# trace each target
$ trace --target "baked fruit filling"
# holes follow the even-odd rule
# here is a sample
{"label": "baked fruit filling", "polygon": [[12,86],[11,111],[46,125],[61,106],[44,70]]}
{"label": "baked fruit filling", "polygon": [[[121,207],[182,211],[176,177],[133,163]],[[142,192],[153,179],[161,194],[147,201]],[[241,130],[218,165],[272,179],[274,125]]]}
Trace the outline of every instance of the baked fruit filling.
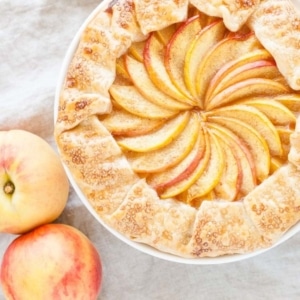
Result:
{"label": "baked fruit filling", "polygon": [[218,199],[233,201],[241,199],[286,162],[290,147],[290,134],[294,131],[297,115],[300,110],[300,95],[289,87],[284,78],[280,73],[272,56],[260,43],[253,32],[246,27],[235,33],[229,31],[221,19],[210,17],[192,8],[187,20],[181,23],[174,24],[162,30],[151,33],[145,41],[134,43],[124,55],[117,59],[116,78],[109,90],[113,107],[111,113],[99,117],[102,123],[111,133],[122,150],[134,171],[156,190],[161,199],[173,198],[198,208],[203,200]]}

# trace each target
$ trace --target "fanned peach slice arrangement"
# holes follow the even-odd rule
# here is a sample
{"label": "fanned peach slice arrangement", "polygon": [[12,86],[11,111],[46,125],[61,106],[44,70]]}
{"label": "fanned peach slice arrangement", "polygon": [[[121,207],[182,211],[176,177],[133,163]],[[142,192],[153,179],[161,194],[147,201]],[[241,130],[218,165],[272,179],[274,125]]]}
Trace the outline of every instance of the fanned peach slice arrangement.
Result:
{"label": "fanned peach slice arrangement", "polygon": [[151,33],[145,41],[134,43],[126,53],[117,60],[116,79],[110,90],[113,107],[112,114],[101,117],[101,121],[112,134],[125,155],[133,170],[157,191],[161,199],[172,197],[196,207],[200,206],[203,199],[209,200],[218,199],[233,201],[241,199],[281,166],[286,163],[290,147],[289,136],[294,131],[297,114],[300,108],[300,95],[289,88],[270,53],[263,47],[254,34],[246,27],[235,33],[229,32],[221,19],[209,17],[199,13],[193,15],[185,21]]}

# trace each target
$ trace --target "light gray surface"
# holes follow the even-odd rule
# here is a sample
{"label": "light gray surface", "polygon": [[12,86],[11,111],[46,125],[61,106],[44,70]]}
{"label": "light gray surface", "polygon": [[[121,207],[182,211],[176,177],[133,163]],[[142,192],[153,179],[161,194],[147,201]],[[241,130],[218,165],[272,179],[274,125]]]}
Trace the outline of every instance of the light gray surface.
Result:
{"label": "light gray surface", "polygon": [[[107,231],[90,215],[73,190],[71,191],[68,204],[59,221],[77,227],[92,240],[102,257],[104,277],[100,299],[105,300],[147,300],[158,299],[162,300],[227,299],[241,299],[245,300],[260,299],[300,299],[300,233],[283,244],[262,255],[243,261],[229,264],[205,266],[196,266],[173,263],[151,257],[134,249],[120,241]],[[63,59],[69,44],[78,29],[85,19],[100,2],[95,0],[0,0],[0,55],[1,59],[0,70],[0,130],[22,128],[38,134],[55,147],[53,139],[53,107],[55,88]],[[0,260],[6,248],[14,236],[0,233]],[[0,290],[0,300],[5,299]]]}

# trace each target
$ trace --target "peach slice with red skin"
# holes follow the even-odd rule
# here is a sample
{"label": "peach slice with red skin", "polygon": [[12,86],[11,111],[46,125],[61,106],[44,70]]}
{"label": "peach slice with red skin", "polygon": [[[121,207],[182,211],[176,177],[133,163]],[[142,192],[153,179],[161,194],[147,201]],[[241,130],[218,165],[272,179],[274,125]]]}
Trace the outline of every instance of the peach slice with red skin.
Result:
{"label": "peach slice with red skin", "polygon": [[[236,68],[229,73],[215,86],[214,90],[211,95],[212,99],[216,95],[221,92],[225,89],[239,82],[252,78],[265,78],[275,80],[281,76],[274,61],[266,60],[260,60],[251,62]],[[206,98],[206,104],[211,100],[208,98]]]}
{"label": "peach slice with red skin", "polygon": [[[170,182],[171,186],[167,187],[164,191],[160,196],[164,199],[171,197],[176,196],[188,189],[192,185],[193,185],[196,180],[203,175],[207,168],[208,162],[209,164],[210,154],[210,148],[208,145],[208,136],[207,132],[204,131],[205,144],[198,149],[199,150],[197,151],[202,152],[203,147],[205,147],[204,154],[193,171],[192,172],[193,166],[194,165],[190,165],[190,167],[186,169],[184,173],[179,176],[175,179],[173,180],[176,181],[171,183]],[[200,156],[199,152],[198,158]]]}
{"label": "peach slice with red skin", "polygon": [[124,137],[143,135],[148,133],[157,129],[164,124],[165,120],[164,118],[160,119],[154,119],[144,118],[134,115],[130,113],[125,110],[115,107],[110,114],[101,119],[102,124],[106,127],[108,131],[110,131],[112,135],[117,136],[126,136]]}
{"label": "peach slice with red skin", "polygon": [[231,131],[221,126],[211,123],[207,123],[208,127],[211,132],[216,136],[217,136],[230,146],[231,149],[233,149],[236,157],[239,161],[241,166],[242,178],[240,186],[239,196],[246,195],[254,189],[257,184],[256,173],[253,157],[249,149],[246,145],[245,141],[242,140],[236,135]]}
{"label": "peach slice with red skin", "polygon": [[147,178],[147,182],[156,189],[162,199],[172,197],[177,195],[185,190],[195,182],[200,175],[204,170],[207,164],[209,157],[209,153],[205,156],[205,152],[207,140],[206,135],[203,131],[203,129],[199,129],[198,136],[196,142],[193,148],[189,154],[182,160],[180,164],[172,168],[170,168],[161,173],[155,174],[155,176]]}
{"label": "peach slice with red skin", "polygon": [[263,48],[253,33],[239,37],[229,37],[222,40],[213,46],[207,53],[199,66],[195,80],[196,84],[197,94],[199,99],[204,102],[205,96],[209,83],[218,70],[226,63],[235,59],[239,57],[245,53],[259,49]]}
{"label": "peach slice with red skin", "polygon": [[176,115],[179,111],[167,109],[162,106],[159,106],[149,101],[142,96],[138,91],[135,86],[112,85],[110,88],[110,93],[114,99],[122,108],[131,113],[138,116],[146,118],[157,119],[165,118],[167,119]]}
{"label": "peach slice with red skin", "polygon": [[208,102],[210,98],[217,94],[216,90],[218,85],[223,81],[223,79],[231,73],[235,71],[235,69],[247,64],[253,62],[260,60],[271,60],[273,59],[271,55],[267,50],[263,49],[256,49],[258,50],[251,51],[248,53],[242,55],[233,60],[227,62],[223,65],[220,68],[212,78],[209,83],[205,97],[205,102]]}
{"label": "peach slice with red skin", "polygon": [[230,145],[222,136],[218,135],[217,134],[217,138],[224,152],[224,156],[226,157],[225,163],[225,167],[219,182],[215,187],[214,190],[216,198],[225,200],[230,201],[234,201],[239,193],[242,184],[243,174],[240,161],[237,154],[235,152],[235,148]]}
{"label": "peach slice with red skin", "polygon": [[289,89],[286,86],[279,82],[274,81],[270,79],[262,78],[251,78],[246,80],[239,82],[225,89],[218,94],[207,102],[205,106],[206,110],[210,110],[233,103],[234,102],[248,97],[252,97],[272,95],[277,96],[275,95],[281,94],[288,93]]}
{"label": "peach slice with red skin", "polygon": [[243,121],[249,125],[258,132],[259,132],[263,139],[266,141],[272,156],[281,156],[283,152],[281,144],[280,138],[276,129],[272,122],[261,112],[257,109],[253,107],[245,105],[239,104],[241,105],[234,105],[217,109],[207,113],[207,116],[211,116],[228,117],[237,119]]}
{"label": "peach slice with red skin", "polygon": [[[202,29],[196,36],[193,40],[188,48],[186,53],[185,58],[183,69],[184,75],[184,80],[187,87],[194,98],[197,98],[196,84],[195,80],[197,73],[199,65],[209,49],[224,37],[226,31],[226,27],[222,21],[217,21]],[[201,103],[198,104],[201,106]]]}
{"label": "peach slice with red skin", "polygon": [[165,108],[173,110],[183,110],[191,108],[191,105],[181,102],[180,102],[173,98],[168,95],[154,85],[151,79],[147,73],[146,69],[143,63],[139,62],[127,55],[125,58],[125,65],[128,72],[135,86],[142,95],[151,102],[158,105],[162,106]]}
{"label": "peach slice with red skin", "polygon": [[212,116],[207,118],[209,122],[216,123],[230,130],[234,133],[241,139],[247,142],[247,146],[249,149],[253,157],[257,179],[261,182],[267,178],[269,174],[270,166],[270,160],[271,158],[268,145],[264,139],[259,132],[246,123],[240,120],[231,117],[219,116]]}
{"label": "peach slice with red skin", "polygon": [[181,93],[173,83],[170,78],[166,70],[164,63],[165,49],[165,45],[157,38],[155,34],[151,33],[145,44],[144,55],[144,64],[148,74],[152,81],[155,86],[163,91],[171,97],[181,102],[186,103],[193,105],[193,101]]}
{"label": "peach slice with red skin", "polygon": [[171,142],[182,132],[186,125],[190,116],[190,112],[188,110],[187,112],[180,114],[174,118],[167,121],[158,129],[147,134],[131,137],[125,137],[117,138],[116,140],[119,146],[128,150],[139,152],[146,152],[155,150],[161,148],[165,146]]}
{"label": "peach slice with red skin", "polygon": [[259,98],[254,98],[242,101],[242,104],[254,107],[266,115],[269,120],[276,126],[290,126],[294,127],[296,122],[296,116],[284,105],[278,101],[274,100],[274,98],[272,97],[257,97]]}
{"label": "peach slice with red skin", "polygon": [[206,151],[208,151],[208,146],[210,149],[210,158],[205,171],[193,184],[189,189],[185,191],[181,197],[185,199],[183,200],[188,203],[193,201],[193,199],[203,197],[211,192],[218,183],[222,175],[223,171],[225,167],[225,159],[224,154],[218,140],[217,140],[215,136],[211,134],[208,129],[208,143],[206,146]]}
{"label": "peach slice with red skin", "polygon": [[190,118],[186,126],[179,136],[176,138],[169,144],[163,148],[145,153],[128,152],[126,155],[129,162],[134,171],[141,173],[149,173],[162,172],[180,163],[190,152],[193,148],[197,139],[198,133],[200,129],[199,121],[197,116],[194,112]]}
{"label": "peach slice with red skin", "polygon": [[197,34],[202,30],[199,19],[199,14],[190,18],[179,27],[173,35],[166,47],[165,54],[164,62],[166,70],[171,80],[178,90],[188,98],[192,100],[193,98],[190,93],[185,84],[184,76],[182,71],[184,67],[186,53],[191,43],[194,39]]}

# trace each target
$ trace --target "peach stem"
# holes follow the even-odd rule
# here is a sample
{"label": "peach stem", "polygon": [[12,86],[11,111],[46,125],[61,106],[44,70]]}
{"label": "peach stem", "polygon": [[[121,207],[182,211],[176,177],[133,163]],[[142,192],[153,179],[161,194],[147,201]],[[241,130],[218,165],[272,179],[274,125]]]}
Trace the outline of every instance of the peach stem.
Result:
{"label": "peach stem", "polygon": [[3,188],[4,192],[9,195],[13,194],[13,193],[15,189],[15,187],[12,182],[8,181],[9,182],[6,182]]}

